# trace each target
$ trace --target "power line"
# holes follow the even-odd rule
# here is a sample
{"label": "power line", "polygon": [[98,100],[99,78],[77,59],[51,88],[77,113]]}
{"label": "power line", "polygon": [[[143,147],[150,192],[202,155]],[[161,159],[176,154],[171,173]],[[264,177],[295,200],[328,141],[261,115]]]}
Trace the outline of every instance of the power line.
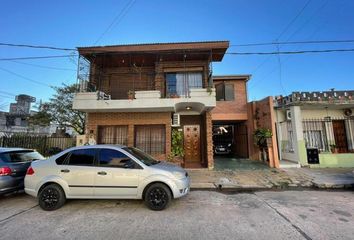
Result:
{"label": "power line", "polygon": [[296,54],[315,53],[321,53],[340,52],[353,52],[354,50],[354,49],[327,49],[323,50],[310,50],[296,51],[292,51],[266,52],[229,52],[224,54],[235,55],[268,55],[287,54]]}
{"label": "power line", "polygon": [[272,42],[258,43],[238,44],[230,45],[230,47],[234,47],[235,46],[239,47],[258,46],[277,45],[283,45],[302,44],[314,44],[333,43],[354,43],[354,40],[319,40],[317,41],[303,41],[285,42]]}
{"label": "power line", "polygon": [[63,68],[54,67],[41,65],[28,63],[16,61],[14,60],[11,62],[14,62],[20,64],[36,67],[46,69],[60,70],[65,71],[76,71],[75,69]]}
{"label": "power line", "polygon": [[56,55],[52,56],[38,56],[24,57],[8,58],[0,58],[0,61],[6,61],[21,60],[38,59],[44,59],[59,58],[63,58],[76,56],[78,55]]}
{"label": "power line", "polygon": [[8,92],[0,90],[0,93],[5,94],[12,96],[16,96],[17,95],[9,92]]}
{"label": "power line", "polygon": [[281,37],[290,27],[300,16],[309,4],[311,1],[312,0],[308,0],[302,8],[298,13],[289,23],[285,28],[279,35],[276,39],[277,41],[280,37],[281,39]]}
{"label": "power line", "polygon": [[1,67],[0,66],[0,70],[4,71],[11,74],[23,79],[34,83],[48,87],[52,87],[51,86],[45,83],[31,79],[29,78],[16,73],[8,70]]}
{"label": "power line", "polygon": [[3,46],[18,47],[35,48],[40,49],[49,49],[54,50],[71,51],[77,51],[77,49],[69,48],[54,47],[50,46],[33,45],[24,44],[20,44],[4,43],[0,43],[0,46]]}
{"label": "power line", "polygon": [[98,43],[109,30],[115,25],[119,24],[124,17],[128,12],[133,5],[135,4],[136,0],[130,0],[122,9],[116,16],[113,20],[105,30],[98,38],[94,43],[94,45]]}
{"label": "power line", "polygon": [[1,95],[0,96],[0,97],[12,99],[13,99],[15,98],[7,96]]}
{"label": "power line", "polygon": [[[311,1],[312,0],[308,0],[298,13],[295,16],[288,24],[284,29],[277,37],[275,40],[277,42],[279,39],[288,29],[299,17],[307,7]],[[271,57],[268,57],[257,66],[253,72],[255,72],[259,70],[270,58]]]}

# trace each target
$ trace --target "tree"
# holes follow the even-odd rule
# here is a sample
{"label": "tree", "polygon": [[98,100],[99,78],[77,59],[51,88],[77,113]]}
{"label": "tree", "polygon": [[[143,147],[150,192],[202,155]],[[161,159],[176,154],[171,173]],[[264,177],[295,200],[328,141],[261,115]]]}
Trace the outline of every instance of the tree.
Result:
{"label": "tree", "polygon": [[30,117],[29,122],[38,123],[35,125],[48,125],[48,118],[50,123],[55,123],[61,126],[72,127],[77,133],[81,134],[85,134],[85,113],[72,109],[72,105],[73,101],[77,88],[77,84],[68,85],[64,84],[60,87],[53,87],[55,94],[50,98],[49,102],[44,103],[40,107],[40,111],[34,115]]}

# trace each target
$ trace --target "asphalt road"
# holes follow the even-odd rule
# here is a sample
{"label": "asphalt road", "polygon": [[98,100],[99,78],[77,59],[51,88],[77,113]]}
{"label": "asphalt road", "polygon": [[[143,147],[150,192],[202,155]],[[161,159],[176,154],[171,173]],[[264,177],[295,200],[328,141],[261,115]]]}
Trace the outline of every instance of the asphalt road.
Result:
{"label": "asphalt road", "polygon": [[24,194],[19,194],[0,198],[0,239],[272,239],[354,239],[354,192],[299,191],[246,193],[229,195],[215,192],[199,191],[193,191],[187,197],[174,201],[169,208],[161,212],[155,212],[147,209],[141,201],[113,200],[76,200],[68,201],[64,207],[54,212],[45,212],[39,208],[35,199]]}

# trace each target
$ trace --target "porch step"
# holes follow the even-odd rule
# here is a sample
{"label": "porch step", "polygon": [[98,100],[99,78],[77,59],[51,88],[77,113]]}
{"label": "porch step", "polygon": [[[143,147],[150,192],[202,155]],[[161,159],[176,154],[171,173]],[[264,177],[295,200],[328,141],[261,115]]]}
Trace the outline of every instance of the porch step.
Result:
{"label": "porch step", "polygon": [[297,163],[290,161],[285,160],[281,160],[279,163],[279,167],[282,168],[301,168],[301,165],[298,163]]}

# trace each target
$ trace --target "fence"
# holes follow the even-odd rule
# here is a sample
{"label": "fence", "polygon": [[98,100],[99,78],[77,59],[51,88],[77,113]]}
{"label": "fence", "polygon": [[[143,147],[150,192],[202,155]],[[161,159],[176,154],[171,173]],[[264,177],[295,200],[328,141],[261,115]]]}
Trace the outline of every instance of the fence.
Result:
{"label": "fence", "polygon": [[15,147],[33,149],[37,150],[40,153],[45,156],[50,156],[55,154],[65,149],[75,146],[76,142],[76,139],[72,137],[55,137],[39,136],[17,135],[11,136],[4,136],[0,137],[0,147]]}
{"label": "fence", "polygon": [[353,152],[354,148],[354,119],[344,119],[342,118],[338,119],[328,118],[323,119],[305,119],[302,123],[303,127],[303,131],[305,143],[307,148],[318,148],[322,152],[338,151],[340,153]]}

